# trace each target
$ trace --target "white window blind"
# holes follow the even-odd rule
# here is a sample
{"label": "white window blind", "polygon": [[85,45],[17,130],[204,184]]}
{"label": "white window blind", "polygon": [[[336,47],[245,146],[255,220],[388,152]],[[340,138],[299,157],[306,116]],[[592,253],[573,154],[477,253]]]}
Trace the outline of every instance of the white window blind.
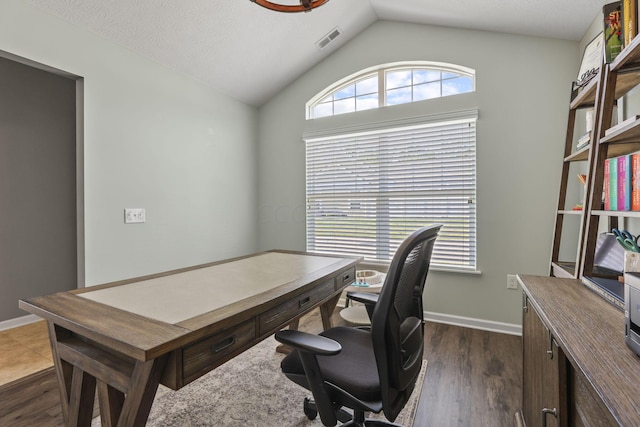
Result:
{"label": "white window blind", "polygon": [[388,262],[403,239],[417,228],[434,223],[444,224],[435,246],[431,265],[449,269],[476,270],[476,121],[473,117],[463,119],[322,137],[306,138],[307,250],[315,252],[364,256],[366,260]]}

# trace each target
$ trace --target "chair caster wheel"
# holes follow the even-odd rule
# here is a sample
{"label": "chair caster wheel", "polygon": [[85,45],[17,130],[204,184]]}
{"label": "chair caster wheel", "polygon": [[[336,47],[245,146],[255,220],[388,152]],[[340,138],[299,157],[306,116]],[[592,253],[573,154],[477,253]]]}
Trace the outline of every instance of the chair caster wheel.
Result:
{"label": "chair caster wheel", "polygon": [[305,414],[309,420],[313,420],[317,417],[318,411],[312,406],[316,406],[312,404],[309,398],[305,398],[304,401],[303,405],[303,409]]}

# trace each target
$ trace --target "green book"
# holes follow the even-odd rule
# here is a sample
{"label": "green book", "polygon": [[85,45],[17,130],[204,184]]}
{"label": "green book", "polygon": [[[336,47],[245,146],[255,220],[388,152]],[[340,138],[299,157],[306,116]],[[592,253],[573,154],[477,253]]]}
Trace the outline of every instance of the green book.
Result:
{"label": "green book", "polygon": [[622,1],[617,1],[603,6],[604,23],[605,51],[605,60],[607,63],[611,63],[624,47],[624,39],[622,5]]}

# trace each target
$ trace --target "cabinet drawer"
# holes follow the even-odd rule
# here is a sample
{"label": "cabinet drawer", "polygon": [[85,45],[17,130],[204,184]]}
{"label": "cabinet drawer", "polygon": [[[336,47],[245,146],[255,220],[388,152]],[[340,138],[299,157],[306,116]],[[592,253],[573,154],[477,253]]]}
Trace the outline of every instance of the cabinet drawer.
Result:
{"label": "cabinet drawer", "polygon": [[332,295],[335,291],[335,280],[333,279],[324,283],[307,292],[289,300],[278,306],[259,315],[259,334],[262,335],[278,327],[317,304],[322,300]]}
{"label": "cabinet drawer", "polygon": [[186,380],[193,375],[198,373],[202,370],[209,371],[225,361],[224,358],[235,351],[251,342],[255,339],[255,322],[251,320],[222,332],[203,339],[200,341],[183,349],[183,375]]}

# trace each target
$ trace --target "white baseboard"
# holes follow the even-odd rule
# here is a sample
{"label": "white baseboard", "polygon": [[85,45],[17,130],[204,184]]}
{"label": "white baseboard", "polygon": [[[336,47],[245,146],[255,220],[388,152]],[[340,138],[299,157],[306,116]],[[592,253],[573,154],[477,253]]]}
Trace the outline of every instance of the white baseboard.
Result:
{"label": "white baseboard", "polygon": [[[438,323],[447,324],[475,329],[520,336],[522,335],[522,327],[518,324],[511,324],[480,319],[425,311],[424,314],[424,320]],[[345,306],[346,298],[341,298],[336,309],[338,310]]]}
{"label": "white baseboard", "polygon": [[28,315],[0,322],[0,331],[5,330],[24,325],[36,322],[37,321],[42,319],[34,314]]}
{"label": "white baseboard", "polygon": [[453,325],[488,331],[521,336],[522,334],[522,327],[518,324],[511,324],[480,319],[452,315],[425,311],[424,316],[425,320],[433,322]]}
{"label": "white baseboard", "polygon": [[[518,324],[511,324],[480,319],[425,311],[424,314],[424,320],[438,323],[447,324],[475,329],[520,336],[522,335],[522,326]],[[340,298],[337,309],[340,309],[345,306],[346,298]]]}

